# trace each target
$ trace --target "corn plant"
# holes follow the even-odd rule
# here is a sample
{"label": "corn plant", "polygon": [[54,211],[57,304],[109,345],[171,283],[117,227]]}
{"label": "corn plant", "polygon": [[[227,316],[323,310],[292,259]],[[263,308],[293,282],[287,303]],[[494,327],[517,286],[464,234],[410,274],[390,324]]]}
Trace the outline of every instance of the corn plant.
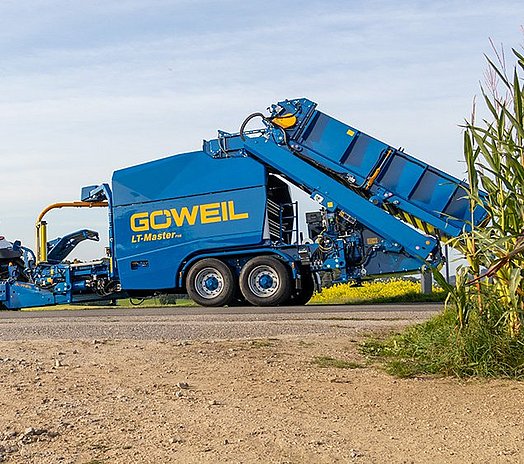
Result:
{"label": "corn plant", "polygon": [[467,323],[470,310],[477,310],[479,318],[492,327],[503,327],[511,337],[518,337],[523,330],[524,316],[524,101],[524,85],[520,74],[524,69],[524,56],[513,49],[516,62],[510,77],[507,71],[503,52],[496,52],[497,61],[488,58],[488,86],[482,88],[482,94],[488,117],[477,123],[474,116],[465,125],[464,152],[468,175],[469,187],[466,193],[473,209],[480,204],[488,211],[489,223],[472,229],[453,240],[453,244],[463,252],[469,264],[460,272],[456,287],[451,291],[450,298],[456,307],[459,325],[462,329]]}

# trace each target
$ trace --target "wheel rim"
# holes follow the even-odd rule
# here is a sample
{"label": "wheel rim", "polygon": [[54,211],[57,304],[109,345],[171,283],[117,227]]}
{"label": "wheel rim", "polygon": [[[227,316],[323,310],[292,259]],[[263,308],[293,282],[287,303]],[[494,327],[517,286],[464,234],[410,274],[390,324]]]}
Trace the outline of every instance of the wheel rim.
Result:
{"label": "wheel rim", "polygon": [[195,277],[195,289],[199,296],[206,299],[212,299],[220,295],[224,288],[224,276],[214,268],[208,267],[199,271]]}
{"label": "wheel rim", "polygon": [[249,274],[248,279],[248,285],[252,294],[258,297],[269,297],[275,294],[280,289],[280,280],[277,272],[272,267],[265,265],[256,266]]}

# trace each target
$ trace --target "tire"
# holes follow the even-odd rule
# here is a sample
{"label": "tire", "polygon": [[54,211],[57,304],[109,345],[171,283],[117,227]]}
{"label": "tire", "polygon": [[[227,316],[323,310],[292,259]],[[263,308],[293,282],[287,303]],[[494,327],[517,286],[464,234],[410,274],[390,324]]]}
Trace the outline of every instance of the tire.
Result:
{"label": "tire", "polygon": [[269,256],[259,256],[252,259],[245,264],[241,271],[239,280],[241,292],[246,300],[250,303],[256,306],[276,306],[288,301],[291,295],[291,280],[289,271],[286,265],[276,258]]}
{"label": "tire", "polygon": [[290,304],[295,305],[303,305],[307,304],[313,295],[315,291],[315,283],[311,271],[303,269],[301,272],[301,284],[302,288],[300,290],[296,290],[295,294],[292,294],[290,301]]}
{"label": "tire", "polygon": [[192,266],[186,277],[186,286],[187,292],[191,299],[201,306],[222,306],[230,304],[236,292],[236,284],[231,269],[223,262],[217,259],[209,258],[207,259],[202,259]]}

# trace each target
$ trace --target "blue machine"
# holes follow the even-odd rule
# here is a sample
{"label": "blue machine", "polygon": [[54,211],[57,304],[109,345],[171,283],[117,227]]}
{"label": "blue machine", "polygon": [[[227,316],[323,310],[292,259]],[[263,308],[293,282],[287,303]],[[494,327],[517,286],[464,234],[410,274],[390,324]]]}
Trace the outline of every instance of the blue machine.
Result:
{"label": "blue machine", "polygon": [[[333,282],[357,281],[377,276],[418,272],[422,266],[439,267],[443,260],[438,243],[486,220],[486,211],[479,207],[471,212],[465,196],[466,184],[411,156],[317,110],[316,104],[306,99],[295,99],[272,105],[269,116],[256,112],[245,119],[238,133],[219,132],[218,138],[204,142],[202,150],[173,156],[120,170],[113,174],[112,184],[82,188],[82,201],[55,206],[107,207],[109,215],[109,247],[105,259],[89,263],[69,263],[64,260],[76,245],[84,240],[98,240],[94,231],[85,230],[48,242],[42,214],[37,223],[39,234],[35,263],[13,244],[0,257],[0,304],[8,309],[132,296],[148,296],[161,292],[187,292],[199,305],[218,306],[245,302],[258,305],[302,304],[309,300],[321,275]],[[307,238],[299,230],[298,205],[292,201],[288,184],[293,184],[309,194],[320,204],[320,210],[306,213]],[[248,123],[257,118],[262,121],[262,129],[247,130]]]}

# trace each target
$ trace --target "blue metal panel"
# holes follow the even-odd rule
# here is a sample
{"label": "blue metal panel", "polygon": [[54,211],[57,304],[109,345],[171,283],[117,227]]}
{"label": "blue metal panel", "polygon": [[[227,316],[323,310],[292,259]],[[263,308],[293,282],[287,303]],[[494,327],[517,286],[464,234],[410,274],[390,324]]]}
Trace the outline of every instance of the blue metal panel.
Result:
{"label": "blue metal panel", "polygon": [[8,309],[18,309],[28,307],[44,306],[62,303],[66,303],[67,298],[60,296],[58,298],[50,291],[42,289],[35,285],[30,283],[14,282],[4,282],[3,285],[6,299],[3,303]]}
{"label": "blue metal panel", "polygon": [[388,169],[383,172],[380,177],[380,182],[383,187],[389,191],[394,192],[408,192],[412,191],[423,173],[425,168],[424,166],[416,163],[412,163],[407,157],[400,154],[395,153],[392,158],[389,164]]}
{"label": "blue metal panel", "polygon": [[[119,275],[124,290],[168,289],[176,287],[176,275],[183,261],[193,254],[260,244],[263,240],[266,195],[265,186],[261,186],[180,198],[114,207],[115,221],[116,255],[119,267]],[[225,181],[226,186],[231,187],[234,183]],[[241,185],[240,175],[237,176]],[[219,165],[221,160],[215,160]]]}
{"label": "blue metal panel", "polygon": [[266,170],[261,164],[247,157],[227,158],[214,158],[206,153],[199,151],[174,156],[117,171],[113,174],[113,195],[115,231],[115,255],[119,270],[119,277],[124,289],[129,290],[167,289],[176,287],[176,274],[183,260],[192,254],[200,251],[252,245],[261,243],[265,216],[266,186]]}
{"label": "blue metal panel", "polygon": [[341,160],[344,165],[354,173],[363,177],[369,176],[376,165],[379,158],[382,153],[389,147],[381,142],[363,133],[361,133],[356,136],[351,148]]}
{"label": "blue metal panel", "polygon": [[378,251],[372,255],[365,265],[366,276],[362,277],[375,277],[387,275],[402,274],[402,275],[420,272],[421,262],[413,257],[407,255],[403,253],[395,253]]}
{"label": "blue metal panel", "polygon": [[157,201],[188,196],[205,194],[213,192],[246,188],[265,184],[265,170],[260,164],[250,158],[227,158],[215,159],[201,151],[177,155],[116,171],[113,175],[113,206],[119,206],[152,201]]}
{"label": "blue metal panel", "polygon": [[[348,150],[356,135],[354,130],[345,124],[318,111],[316,111],[312,120],[302,137],[305,146],[310,149],[326,156],[333,160],[338,161],[344,157]],[[340,137],[340,134],[345,134],[345,137]]]}

